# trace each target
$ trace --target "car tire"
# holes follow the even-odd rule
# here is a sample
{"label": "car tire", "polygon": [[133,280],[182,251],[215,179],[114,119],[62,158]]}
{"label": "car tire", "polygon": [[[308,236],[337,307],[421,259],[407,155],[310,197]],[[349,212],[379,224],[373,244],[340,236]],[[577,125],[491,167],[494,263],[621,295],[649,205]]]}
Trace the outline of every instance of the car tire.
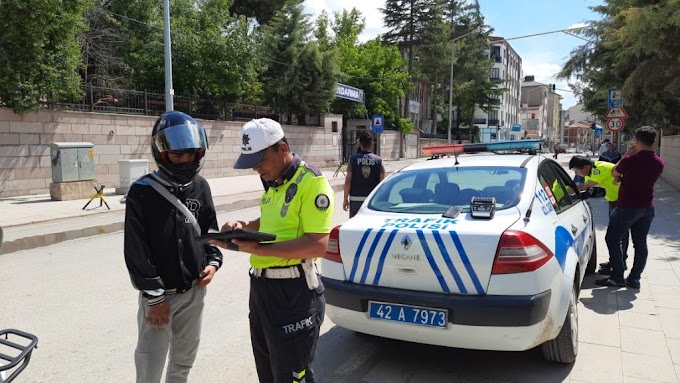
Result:
{"label": "car tire", "polygon": [[596,240],[594,237],[589,261],[586,268],[585,273],[587,275],[595,273],[597,266],[597,251]]}
{"label": "car tire", "polygon": [[573,286],[569,302],[569,306],[565,320],[557,337],[542,344],[542,350],[544,358],[549,361],[568,364],[575,361],[578,351],[578,319],[577,296],[577,288]]}

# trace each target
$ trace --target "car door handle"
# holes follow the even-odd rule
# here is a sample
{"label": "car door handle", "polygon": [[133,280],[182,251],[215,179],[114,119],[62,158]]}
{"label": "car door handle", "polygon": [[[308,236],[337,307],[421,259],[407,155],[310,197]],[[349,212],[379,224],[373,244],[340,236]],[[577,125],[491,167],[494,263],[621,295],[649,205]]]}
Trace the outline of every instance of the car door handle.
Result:
{"label": "car door handle", "polygon": [[583,221],[585,224],[588,220],[588,217],[586,215],[582,215]]}
{"label": "car door handle", "polygon": [[572,234],[576,235],[575,234],[577,233],[578,229],[578,228],[573,225],[571,225],[571,230]]}

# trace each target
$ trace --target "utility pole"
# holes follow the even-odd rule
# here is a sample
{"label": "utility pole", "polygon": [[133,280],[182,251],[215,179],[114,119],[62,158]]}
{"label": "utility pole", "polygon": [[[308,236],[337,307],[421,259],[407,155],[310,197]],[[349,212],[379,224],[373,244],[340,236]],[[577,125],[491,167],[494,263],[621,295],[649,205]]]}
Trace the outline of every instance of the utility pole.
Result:
{"label": "utility pole", "polygon": [[164,0],[164,44],[165,66],[165,96],[166,112],[174,110],[174,101],[173,103],[174,90],[172,84],[172,70],[171,47],[170,24],[170,9],[169,0]]}

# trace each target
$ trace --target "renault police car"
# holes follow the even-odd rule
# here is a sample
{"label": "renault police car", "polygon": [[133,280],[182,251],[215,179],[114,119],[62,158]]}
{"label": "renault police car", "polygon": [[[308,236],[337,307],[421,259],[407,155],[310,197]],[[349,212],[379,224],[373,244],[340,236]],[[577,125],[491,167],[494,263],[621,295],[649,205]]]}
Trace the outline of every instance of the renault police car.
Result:
{"label": "renault police car", "polygon": [[[540,345],[547,360],[565,363],[573,362],[577,354],[578,315],[577,300],[584,274],[594,272],[597,260],[592,212],[571,178],[558,163],[540,154],[541,140],[527,140],[489,144],[455,145],[429,148],[428,154],[452,152],[455,156],[416,163],[390,175],[369,196],[355,217],[332,230],[327,252],[320,262],[322,278],[326,288],[327,314],[335,324],[354,331],[413,342],[470,349],[520,351]],[[488,152],[468,155],[461,153]]]}

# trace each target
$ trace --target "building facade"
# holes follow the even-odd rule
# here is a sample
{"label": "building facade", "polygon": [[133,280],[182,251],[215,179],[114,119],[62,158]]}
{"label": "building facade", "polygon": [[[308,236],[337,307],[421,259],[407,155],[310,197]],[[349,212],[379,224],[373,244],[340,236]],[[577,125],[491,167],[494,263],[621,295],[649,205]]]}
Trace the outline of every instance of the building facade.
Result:
{"label": "building facade", "polygon": [[520,99],[522,64],[522,59],[506,40],[501,37],[491,37],[492,43],[488,54],[494,63],[490,74],[490,80],[504,80],[498,87],[507,89],[503,94],[497,97],[500,102],[498,109],[486,112],[479,108],[475,110],[474,123],[480,130],[480,138],[482,142],[489,142],[516,139],[521,138],[521,130],[512,131],[513,126],[520,123]]}
{"label": "building facade", "polygon": [[534,81],[534,76],[526,76],[521,86],[521,126],[523,137],[530,139],[548,139],[548,114],[549,104],[548,100],[550,92],[547,84]]}

